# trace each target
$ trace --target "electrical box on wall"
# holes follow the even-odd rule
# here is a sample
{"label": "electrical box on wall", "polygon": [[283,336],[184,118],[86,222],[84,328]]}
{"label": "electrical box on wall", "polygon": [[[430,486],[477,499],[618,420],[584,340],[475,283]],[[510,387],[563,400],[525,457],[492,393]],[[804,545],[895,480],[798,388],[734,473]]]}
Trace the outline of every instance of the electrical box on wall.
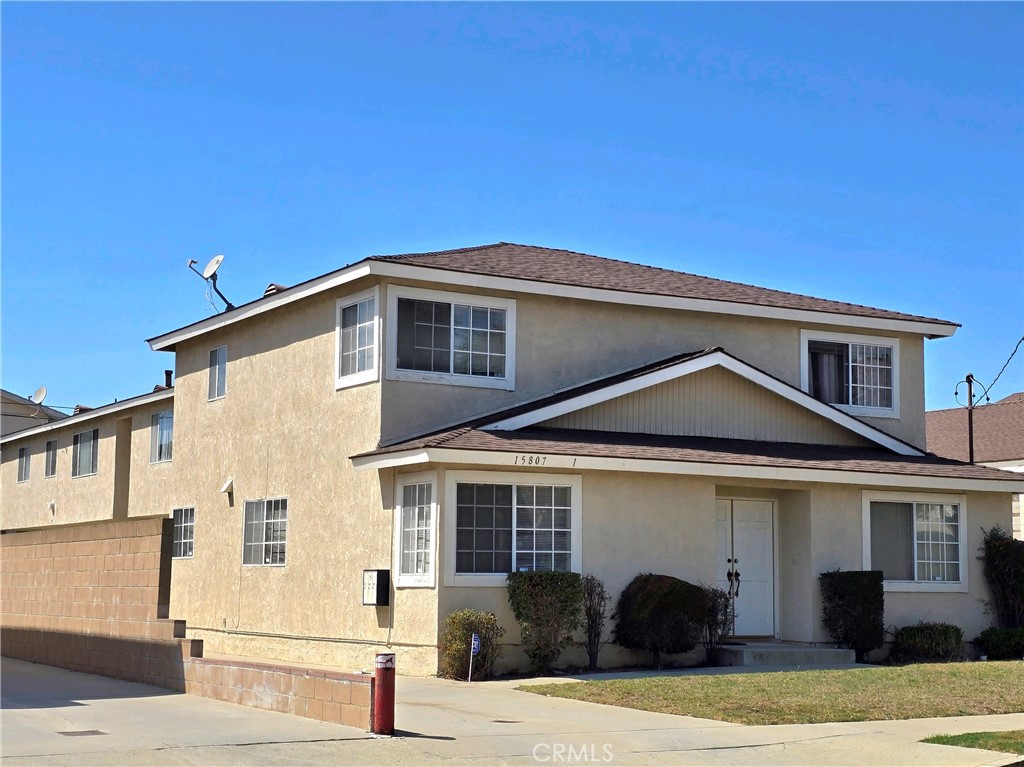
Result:
{"label": "electrical box on wall", "polygon": [[363,592],[362,605],[385,606],[390,605],[390,570],[382,569],[378,570],[363,570]]}

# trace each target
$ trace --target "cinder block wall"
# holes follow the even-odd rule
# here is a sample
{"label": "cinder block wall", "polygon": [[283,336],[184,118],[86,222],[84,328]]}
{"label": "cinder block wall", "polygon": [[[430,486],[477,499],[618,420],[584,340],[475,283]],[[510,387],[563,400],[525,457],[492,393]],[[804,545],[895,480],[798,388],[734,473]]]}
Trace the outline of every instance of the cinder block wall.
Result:
{"label": "cinder block wall", "polygon": [[13,532],[0,535],[0,651],[3,655],[180,690],[184,689],[183,659],[192,653],[178,638],[184,634],[175,621],[166,620],[166,606],[169,600],[171,520],[160,516]]}

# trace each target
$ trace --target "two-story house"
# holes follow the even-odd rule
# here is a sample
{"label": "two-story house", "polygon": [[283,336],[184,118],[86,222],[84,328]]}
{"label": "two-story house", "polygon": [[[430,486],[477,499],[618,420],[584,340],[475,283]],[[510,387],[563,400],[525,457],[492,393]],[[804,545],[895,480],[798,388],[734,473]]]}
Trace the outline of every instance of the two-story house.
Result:
{"label": "two-story house", "polygon": [[[165,476],[141,475],[147,486],[127,515],[177,515],[171,590],[171,611],[215,652],[365,668],[374,650],[392,648],[403,673],[433,674],[439,626],[446,615],[465,606],[496,611],[517,641],[503,586],[511,570],[550,569],[596,573],[614,597],[638,572],[657,572],[725,587],[738,581],[736,635],[812,643],[829,641],[820,624],[819,573],[833,569],[880,569],[885,573],[887,625],[939,619],[959,624],[970,638],[986,627],[986,586],[976,555],[982,528],[1010,524],[1010,498],[1024,483],[998,470],[935,457],[925,452],[923,341],[954,334],[952,322],[792,294],[566,251],[502,243],[445,252],[373,257],[149,340],[152,349],[175,353],[173,460]],[[4,528],[50,524],[42,497],[13,481],[15,455],[33,436],[4,439]],[[364,605],[365,570],[390,572],[389,605]],[[635,658],[611,646],[602,657],[610,664]],[[147,402],[133,417],[142,425],[161,405]]]}

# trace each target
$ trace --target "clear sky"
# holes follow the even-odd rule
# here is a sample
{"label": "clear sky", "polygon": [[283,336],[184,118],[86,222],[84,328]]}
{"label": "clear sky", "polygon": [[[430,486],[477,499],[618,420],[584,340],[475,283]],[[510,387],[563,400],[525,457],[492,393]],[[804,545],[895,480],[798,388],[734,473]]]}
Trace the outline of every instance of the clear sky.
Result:
{"label": "clear sky", "polygon": [[[1024,332],[1024,12],[1022,4],[482,4],[4,3],[2,15],[2,387],[26,396],[45,383],[51,405],[101,404],[151,390],[174,357],[150,351],[143,340],[212,314],[202,283],[185,265],[224,253],[219,286],[236,305],[257,298],[269,282],[293,284],[371,255],[452,248],[504,240],[562,248],[956,321],[964,325],[954,337],[926,343],[927,407],[954,407],[953,389],[968,371],[989,385]],[[1024,346],[991,393],[993,400],[1024,388]]]}

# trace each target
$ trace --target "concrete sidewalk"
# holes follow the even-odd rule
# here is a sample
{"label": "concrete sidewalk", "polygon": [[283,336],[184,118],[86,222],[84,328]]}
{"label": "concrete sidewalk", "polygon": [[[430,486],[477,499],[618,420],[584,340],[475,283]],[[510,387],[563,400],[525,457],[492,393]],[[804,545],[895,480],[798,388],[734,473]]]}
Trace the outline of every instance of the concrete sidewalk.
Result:
{"label": "concrete sidewalk", "polygon": [[[0,762],[4,765],[416,765],[454,762],[469,765],[543,765],[593,763],[620,765],[922,765],[975,767],[1010,764],[1022,758],[979,750],[921,744],[916,741],[931,734],[1024,728],[1024,714],[913,721],[755,727],[596,705],[520,692],[509,682],[462,683],[435,679],[399,678],[395,739],[376,739],[354,729],[103,678],[3,658],[2,665],[2,740]],[[92,731],[103,734],[63,735]]]}

